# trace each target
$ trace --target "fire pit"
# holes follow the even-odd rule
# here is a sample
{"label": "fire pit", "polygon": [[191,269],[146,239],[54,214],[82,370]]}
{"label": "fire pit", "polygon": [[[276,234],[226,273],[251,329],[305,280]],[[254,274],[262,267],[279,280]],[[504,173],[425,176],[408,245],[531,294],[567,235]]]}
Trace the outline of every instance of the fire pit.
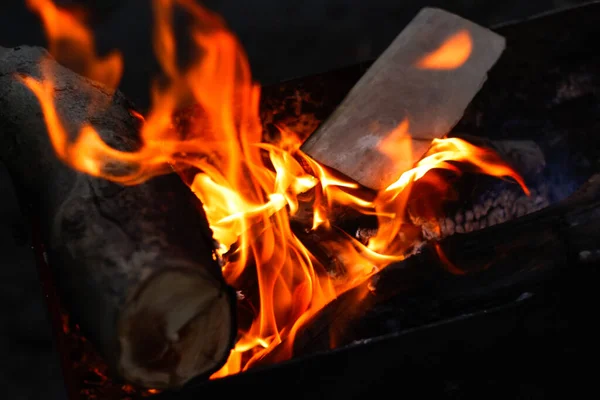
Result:
{"label": "fire pit", "polygon": [[[596,277],[600,239],[597,222],[599,198],[597,112],[599,103],[598,56],[588,42],[600,32],[595,23],[600,7],[594,4],[495,29],[506,38],[506,51],[450,136],[481,149],[490,149],[516,173],[506,181],[461,167],[459,180],[453,168],[436,168],[414,183],[405,207],[409,217],[400,232],[413,246],[379,272],[371,266],[358,280],[312,310],[310,303],[302,304],[307,285],[294,283],[291,293],[277,292],[277,298],[288,296],[286,313],[297,314],[291,325],[270,335],[253,335],[253,343],[238,338],[237,356],[215,375],[218,359],[207,371],[215,380],[200,377],[175,391],[140,388],[119,380],[92,348],[100,346],[109,365],[115,363],[103,324],[114,326],[112,321],[96,320],[71,299],[51,295],[68,384],[74,391],[92,398],[117,398],[155,395],[159,398],[195,398],[199,396],[238,394],[245,384],[266,387],[276,381],[295,391],[319,391],[319,397],[368,395],[374,386],[419,388],[430,395],[461,389],[460,373],[473,374],[488,356],[499,362],[485,374],[499,376],[501,362],[518,356],[519,367],[511,366],[513,377],[541,367],[549,358],[543,354],[550,348],[559,361],[573,363],[581,347],[564,345],[594,336],[578,317],[586,311],[585,293]],[[332,113],[369,65],[361,65],[263,88],[260,106],[261,127],[253,127],[271,147],[271,163],[276,171],[288,132],[305,139]],[[184,217],[192,210],[164,176],[143,183],[142,175],[163,175],[165,161],[146,154],[144,160],[152,159],[151,167],[140,168],[140,159],[118,159],[109,151],[99,150],[89,130],[75,153],[60,144],[58,152],[63,161],[90,174],[128,184],[141,191],[120,203],[125,209],[143,204],[172,216],[171,200]],[[349,235],[357,246],[366,246],[382,229],[377,219],[342,205],[318,221],[316,207],[307,210],[313,229],[305,229],[301,206],[315,198],[298,196],[299,217],[290,221],[295,235],[328,275],[328,282],[347,275],[353,265],[342,245]],[[131,346],[129,380],[142,379],[139,370],[159,368],[146,359],[155,349],[151,340],[161,315],[140,317],[135,307],[131,318],[119,330],[143,332],[141,356],[136,354],[138,343],[120,342],[121,347]],[[229,302],[237,304],[238,326],[248,336],[256,328],[256,284],[246,284],[235,293],[222,289],[223,311],[229,315]],[[77,235],[88,235],[87,225],[76,225],[85,218],[86,203],[75,201],[60,210],[70,214],[66,231],[79,251],[85,248]],[[176,132],[185,132],[182,142],[196,134],[193,122],[204,118],[205,109],[194,107],[177,111]],[[170,159],[168,165],[209,205],[206,188],[211,184]],[[42,84],[25,76],[24,80],[45,106],[46,121],[52,128],[51,99]],[[212,245],[210,240],[189,244],[184,232],[173,232],[167,244],[201,252]],[[90,159],[78,158],[90,143],[115,163],[90,164]],[[230,251],[237,245],[232,241],[224,251],[206,253],[215,260],[234,262],[249,255]],[[45,264],[45,245],[48,235],[42,206],[37,247],[40,263]],[[95,331],[92,343],[59,307],[59,302]],[[185,285],[178,272],[158,282],[151,293],[161,299],[166,284]],[[269,226],[235,226],[228,228],[241,236],[249,228],[259,241]],[[143,223],[124,228],[125,243],[144,225],[152,232],[155,213]],[[134,155],[140,146],[114,135],[111,144]],[[224,324],[216,352],[228,347],[230,324]],[[119,120],[99,123],[128,130],[133,123],[121,116]],[[175,217],[163,226],[203,225],[201,220],[186,221]],[[218,277],[206,280],[203,275],[195,287],[207,290]],[[221,193],[216,205],[235,199],[235,193]],[[46,277],[63,286],[64,271]],[[73,89],[66,77],[57,88],[66,93]],[[194,148],[181,148],[174,155],[187,158]],[[526,197],[519,182],[521,175],[532,195]],[[100,190],[122,192],[107,183],[100,183]],[[143,196],[154,192],[167,196],[150,201]],[[419,387],[427,378],[435,374],[435,385]],[[133,113],[132,119],[147,125],[150,120]],[[247,365],[254,366],[239,374],[221,378]],[[344,178],[323,168],[329,180]],[[195,162],[210,171],[205,159],[199,156]],[[93,299],[101,308],[89,312],[104,312],[103,300]],[[266,396],[282,396],[277,390],[261,392]],[[224,243],[219,224],[211,226]],[[335,229],[323,230],[322,221],[328,221]],[[95,76],[109,84],[112,75]],[[118,225],[124,216],[112,209]],[[167,137],[159,137],[163,146],[171,145]],[[548,365],[541,372],[556,376]],[[127,104],[116,93],[116,105]],[[275,334],[279,336],[277,346],[270,347]],[[2,154],[10,163],[15,154]],[[180,261],[180,254],[164,253]],[[236,282],[228,269],[228,283]],[[256,347],[250,358],[243,353]],[[248,270],[237,274],[247,280]],[[209,222],[214,210],[206,209]],[[27,76],[27,66],[17,71]]]}

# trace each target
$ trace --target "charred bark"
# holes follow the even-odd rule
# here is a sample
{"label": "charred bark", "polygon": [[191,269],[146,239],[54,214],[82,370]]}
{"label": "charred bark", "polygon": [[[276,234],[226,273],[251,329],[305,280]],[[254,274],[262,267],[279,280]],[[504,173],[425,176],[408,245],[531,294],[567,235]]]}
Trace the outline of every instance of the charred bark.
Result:
{"label": "charred bark", "polygon": [[[207,375],[220,368],[227,358],[236,334],[235,311],[235,293],[225,282],[215,255],[212,233],[199,202],[176,174],[164,175],[134,186],[124,186],[77,172],[61,162],[54,153],[38,101],[32,92],[17,78],[17,74],[40,78],[40,60],[49,60],[56,88],[55,102],[58,113],[70,134],[76,133],[83,122],[90,122],[108,144],[120,150],[130,151],[139,146],[138,122],[131,112],[133,107],[119,91],[112,95],[98,84],[82,77],[56,63],[42,48],[21,47],[12,49],[0,49],[0,158],[6,163],[18,185],[22,187],[25,201],[33,203],[41,221],[48,261],[54,272],[64,305],[104,356],[108,364],[127,380],[148,387],[177,387],[194,376]],[[109,104],[101,113],[87,114],[93,97]]]}

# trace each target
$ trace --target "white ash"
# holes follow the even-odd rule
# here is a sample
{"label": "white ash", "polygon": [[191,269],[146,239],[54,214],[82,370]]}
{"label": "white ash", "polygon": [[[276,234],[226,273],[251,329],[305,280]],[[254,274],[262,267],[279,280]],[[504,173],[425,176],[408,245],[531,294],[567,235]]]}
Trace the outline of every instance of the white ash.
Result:
{"label": "white ash", "polygon": [[[485,196],[471,208],[458,210],[450,217],[446,217],[435,220],[426,220],[413,215],[410,216],[412,223],[417,226],[421,227],[423,238],[427,240],[439,240],[455,234],[467,233],[505,222],[535,212],[550,205],[548,189],[545,185],[540,185],[537,189],[532,189],[529,196],[523,193],[519,193],[512,189],[507,189]],[[377,228],[358,228],[354,236],[365,245],[369,240],[377,234]]]}
{"label": "white ash", "polygon": [[535,212],[548,206],[550,202],[546,186],[542,186],[531,190],[530,196],[508,189],[504,190],[497,196],[486,198],[468,210],[458,210],[453,217],[440,218],[436,221],[425,221],[412,217],[412,223],[421,226],[423,235],[428,240],[438,240],[457,233],[467,233],[505,222]]}

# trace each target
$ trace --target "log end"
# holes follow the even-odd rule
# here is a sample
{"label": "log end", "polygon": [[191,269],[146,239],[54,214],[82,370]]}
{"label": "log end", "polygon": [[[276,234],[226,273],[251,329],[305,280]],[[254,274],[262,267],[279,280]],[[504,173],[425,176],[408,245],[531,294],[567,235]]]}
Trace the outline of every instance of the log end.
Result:
{"label": "log end", "polygon": [[212,374],[222,366],[227,359],[235,338],[236,328],[234,308],[235,304],[235,293],[223,283],[209,276],[199,269],[190,270],[182,269],[162,272],[150,278],[126,304],[119,322],[119,331],[120,355],[118,362],[119,373],[124,379],[149,388],[170,388],[180,386],[195,377]]}

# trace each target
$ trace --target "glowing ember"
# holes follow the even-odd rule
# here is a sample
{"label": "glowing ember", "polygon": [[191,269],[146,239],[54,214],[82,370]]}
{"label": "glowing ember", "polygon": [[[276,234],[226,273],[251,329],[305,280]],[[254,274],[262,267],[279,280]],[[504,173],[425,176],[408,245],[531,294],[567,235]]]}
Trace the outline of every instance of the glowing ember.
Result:
{"label": "glowing ember", "polygon": [[[254,274],[260,297],[252,302],[255,310],[250,323],[240,329],[238,342],[227,363],[214,377],[220,377],[246,370],[278,346],[278,359],[290,358],[294,335],[309,318],[340,294],[356,286],[393,261],[402,260],[412,244],[401,236],[401,228],[408,220],[406,207],[413,183],[423,178],[431,169],[444,169],[460,173],[459,163],[482,173],[515,179],[526,189],[522,180],[493,153],[457,139],[434,140],[428,153],[413,169],[402,174],[397,181],[375,196],[363,195],[358,184],[334,176],[325,168],[299,151],[300,142],[296,135],[284,129],[277,143],[264,143],[258,114],[259,88],[252,80],[246,58],[238,42],[218,17],[199,7],[193,0],[153,0],[156,28],[153,46],[168,83],[153,87],[153,109],[142,120],[142,147],[133,152],[122,152],[107,146],[91,125],[83,126],[76,140],[70,140],[54,107],[52,74],[47,71],[42,82],[30,77],[22,79],[40,100],[54,148],[63,161],[79,171],[128,185],[140,183],[157,175],[191,167],[197,171],[189,186],[202,202],[224,261],[223,274],[230,285],[244,292],[248,274]],[[312,229],[332,229],[332,208],[340,205],[353,208],[364,214],[378,216],[379,232],[365,245],[349,236],[329,245],[344,265],[346,274],[342,279],[331,279],[324,264],[312,254],[292,231],[290,223],[307,193],[312,193]],[[48,0],[29,0],[29,5],[42,15],[51,41],[50,52],[60,57],[57,41],[77,44],[76,49],[82,51],[79,71],[114,88],[122,67],[116,55],[103,60],[95,56],[92,37],[77,18],[57,8]],[[175,6],[184,9],[197,22],[189,32],[202,57],[183,70],[177,63],[177,50],[172,27],[172,13]],[[472,44],[467,32],[458,32],[436,51],[418,63],[421,68],[457,68],[468,59]],[[399,125],[391,143],[382,143],[379,150],[397,159],[408,156],[402,138],[410,128],[409,120]],[[200,111],[191,128],[182,133],[173,125],[173,115],[192,100],[198,105]],[[431,183],[442,192],[444,185],[431,179]],[[116,174],[114,165],[123,165]]]}

